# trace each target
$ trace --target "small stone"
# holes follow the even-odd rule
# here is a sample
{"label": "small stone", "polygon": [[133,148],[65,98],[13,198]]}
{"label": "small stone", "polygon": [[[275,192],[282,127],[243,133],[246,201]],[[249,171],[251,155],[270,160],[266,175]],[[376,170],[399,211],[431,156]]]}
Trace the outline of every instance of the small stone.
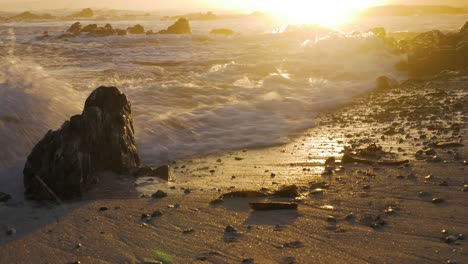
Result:
{"label": "small stone", "polygon": [[458,240],[464,240],[465,238],[463,234],[458,234],[457,237]]}
{"label": "small stone", "polygon": [[183,230],[183,234],[189,234],[195,232],[195,230],[193,229],[185,229],[187,230]]}
{"label": "small stone", "polygon": [[395,210],[390,206],[386,209],[385,209],[384,213],[388,215],[394,214],[395,212]]}
{"label": "small stone", "polygon": [[431,202],[435,204],[437,204],[444,203],[445,201],[445,199],[440,197],[435,197],[437,198],[433,198]]}
{"label": "small stone", "polygon": [[285,257],[285,259],[284,257],[280,263],[283,264],[296,264],[297,262],[295,258],[293,257]]}
{"label": "small stone", "polygon": [[456,236],[452,235],[445,237],[444,241],[448,244],[454,243],[454,242],[458,240]]}
{"label": "small stone", "polygon": [[243,158],[237,157],[235,157],[236,162],[237,161],[239,161],[243,160]]}
{"label": "small stone", "polygon": [[229,225],[227,226],[226,227],[224,231],[227,233],[236,233],[237,231],[233,226]]}
{"label": "small stone", "polygon": [[337,219],[333,216],[330,215],[326,217],[326,221],[329,222],[333,223],[337,222]]}
{"label": "small stone", "polygon": [[270,177],[272,178],[276,177],[276,174],[275,173],[271,173]]}
{"label": "small stone", "polygon": [[184,194],[190,194],[191,192],[191,190],[189,189],[185,189],[184,192]]}
{"label": "small stone", "polygon": [[167,194],[164,192],[160,190],[158,190],[158,191],[152,194],[152,198],[158,199],[161,198],[167,197]]}
{"label": "small stone", "polygon": [[17,232],[18,231],[14,228],[10,228],[6,231],[6,235],[11,236],[16,234]]}
{"label": "small stone", "polygon": [[82,246],[81,242],[80,244],[79,242],[76,246],[77,248],[81,248]]}
{"label": "small stone", "polygon": [[355,217],[354,213],[349,213],[349,214],[345,216],[345,220],[348,221],[352,221],[356,218]]}
{"label": "small stone", "polygon": [[254,262],[255,264],[254,259],[250,258],[248,259],[243,259],[241,263],[244,264],[254,264]]}
{"label": "small stone", "polygon": [[141,219],[145,219],[150,218],[150,215],[146,213],[144,213],[141,215]]}
{"label": "small stone", "polygon": [[162,211],[158,210],[154,211],[151,215],[151,217],[159,217],[163,215]]}
{"label": "small stone", "polygon": [[298,241],[292,241],[294,242],[289,242],[284,244],[283,247],[286,248],[303,248],[304,246],[302,242]]}
{"label": "small stone", "polygon": [[217,159],[217,162],[220,163],[223,161],[221,159]]}
{"label": "small stone", "polygon": [[445,186],[443,187],[449,186],[448,182],[447,181],[443,181],[437,185],[441,186]]}
{"label": "small stone", "polygon": [[426,176],[425,179],[428,180],[434,179],[434,175],[430,174]]}
{"label": "small stone", "polygon": [[440,232],[443,234],[447,234],[449,232],[445,229],[444,229]]}
{"label": "small stone", "polygon": [[107,211],[108,209],[108,207],[100,207],[99,210],[99,211],[103,212],[101,211]]}
{"label": "small stone", "polygon": [[372,187],[370,185],[366,185],[364,186],[363,187],[364,190],[368,190]]}

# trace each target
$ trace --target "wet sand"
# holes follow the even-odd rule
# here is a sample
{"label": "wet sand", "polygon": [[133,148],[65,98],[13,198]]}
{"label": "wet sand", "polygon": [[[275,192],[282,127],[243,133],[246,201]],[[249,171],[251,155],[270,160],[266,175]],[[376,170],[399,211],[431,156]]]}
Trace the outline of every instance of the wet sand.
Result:
{"label": "wet sand", "polygon": [[[290,144],[262,149],[242,150],[172,163],[174,182],[160,183],[157,179],[141,178],[136,182],[126,177],[119,177],[110,185],[107,180],[81,201],[57,206],[31,206],[14,200],[1,205],[0,263],[137,263],[162,261],[166,263],[239,263],[252,259],[257,263],[448,263],[467,263],[468,259],[465,237],[468,233],[467,186],[465,172],[467,149],[466,119],[468,111],[467,92],[468,74],[451,72],[426,80],[412,80],[388,91],[375,91],[340,109],[320,114],[317,126],[298,136]],[[397,160],[410,160],[408,164],[399,166],[371,165],[348,163],[334,166],[332,173],[325,173],[324,161],[330,157],[342,158],[344,146],[351,146],[351,150],[370,155],[361,150],[372,143],[383,146],[382,159]],[[289,184],[298,185],[301,196],[296,198],[229,198],[214,206],[209,203],[224,193],[239,190],[275,190]],[[249,209],[248,202],[263,200],[299,202],[298,210],[255,212]],[[435,147],[438,142],[455,142],[466,144],[461,146]],[[151,198],[151,194],[161,189],[169,195],[160,199]],[[313,194],[315,187],[312,183],[322,183],[323,190]],[[10,237],[5,233],[12,226],[18,233]],[[224,232],[227,225],[233,226],[238,232]],[[163,215],[151,217],[159,209]]]}

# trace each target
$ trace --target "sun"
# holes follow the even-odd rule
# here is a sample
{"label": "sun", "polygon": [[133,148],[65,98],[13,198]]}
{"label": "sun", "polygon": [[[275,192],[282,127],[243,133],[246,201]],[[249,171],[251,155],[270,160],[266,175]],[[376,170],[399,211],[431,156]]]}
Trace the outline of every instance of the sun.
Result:
{"label": "sun", "polygon": [[318,24],[324,26],[333,27],[338,26],[350,21],[357,16],[359,11],[368,7],[381,4],[385,1],[381,0],[287,0],[258,0],[253,1],[256,9],[276,15],[279,18],[289,23],[300,24]]}

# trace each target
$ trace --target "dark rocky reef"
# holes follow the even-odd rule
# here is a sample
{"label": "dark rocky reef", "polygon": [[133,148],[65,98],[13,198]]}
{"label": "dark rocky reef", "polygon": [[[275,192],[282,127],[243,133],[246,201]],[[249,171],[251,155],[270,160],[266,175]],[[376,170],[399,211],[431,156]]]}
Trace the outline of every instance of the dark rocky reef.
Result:
{"label": "dark rocky reef", "polygon": [[33,149],[27,160],[23,172],[26,198],[40,200],[53,199],[55,195],[62,199],[69,199],[81,196],[82,193],[99,181],[96,172],[111,171],[121,174],[127,174],[140,166],[140,159],[137,151],[131,110],[131,106],[124,94],[114,87],[100,87],[93,91],[86,101],[82,114],[74,116],[63,124],[61,128],[55,131],[49,131],[44,137]]}
{"label": "dark rocky reef", "polygon": [[103,27],[96,24],[90,24],[83,27],[80,22],[76,22],[70,26],[64,34],[57,37],[60,39],[69,38],[80,35],[83,33],[87,33],[87,36],[94,37],[102,37],[116,35],[123,36],[128,34],[127,30],[121,29],[114,29],[111,24],[107,24]]}
{"label": "dark rocky reef", "polygon": [[179,18],[174,24],[170,26],[165,30],[163,30],[159,31],[159,34],[192,34],[191,28],[189,22],[186,18]]}

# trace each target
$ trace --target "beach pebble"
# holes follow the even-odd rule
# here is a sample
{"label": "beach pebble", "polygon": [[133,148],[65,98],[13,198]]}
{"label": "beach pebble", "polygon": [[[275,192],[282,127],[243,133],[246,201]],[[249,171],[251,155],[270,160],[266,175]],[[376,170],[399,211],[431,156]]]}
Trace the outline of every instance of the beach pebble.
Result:
{"label": "beach pebble", "polygon": [[355,217],[354,213],[349,213],[349,214],[345,216],[345,220],[348,221],[352,221],[356,218]]}
{"label": "beach pebble", "polygon": [[157,199],[167,197],[167,193],[164,192],[160,190],[158,190],[158,191],[152,194],[152,198],[156,198]]}
{"label": "beach pebble", "polygon": [[433,198],[431,202],[435,204],[437,204],[444,203],[445,201],[445,199],[440,197],[435,197],[437,198]]}
{"label": "beach pebble", "polygon": [[141,219],[146,219],[151,217],[149,214],[145,213],[144,212],[141,216]]}
{"label": "beach pebble", "polygon": [[236,233],[237,231],[233,226],[229,225],[227,226],[226,227],[224,231],[227,233]]}
{"label": "beach pebble", "polygon": [[312,195],[317,195],[322,194],[326,191],[325,190],[320,188],[317,188],[310,191],[311,196]]}
{"label": "beach pebble", "polygon": [[254,264],[254,262],[255,264],[254,259],[250,258],[248,259],[243,259],[241,263],[242,264]]}
{"label": "beach pebble", "polygon": [[184,231],[181,233],[186,234],[190,234],[194,232],[195,232],[195,230],[191,228],[189,229],[182,230]]}
{"label": "beach pebble", "polygon": [[151,215],[151,217],[159,217],[163,215],[162,211],[158,210],[154,211]]}
{"label": "beach pebble", "polygon": [[107,211],[108,209],[108,207],[101,207],[100,206],[99,211]]}
{"label": "beach pebble", "polygon": [[236,162],[237,161],[239,161],[243,160],[243,158],[237,157],[235,157]]}
{"label": "beach pebble", "polygon": [[330,215],[326,217],[326,221],[332,223],[338,222],[337,221],[337,219],[333,216]]}
{"label": "beach pebble", "polygon": [[184,192],[184,194],[190,194],[191,192],[191,190],[189,189],[185,189]]}
{"label": "beach pebble", "polygon": [[456,236],[452,235],[445,237],[444,241],[449,244],[454,242],[458,240]]}

